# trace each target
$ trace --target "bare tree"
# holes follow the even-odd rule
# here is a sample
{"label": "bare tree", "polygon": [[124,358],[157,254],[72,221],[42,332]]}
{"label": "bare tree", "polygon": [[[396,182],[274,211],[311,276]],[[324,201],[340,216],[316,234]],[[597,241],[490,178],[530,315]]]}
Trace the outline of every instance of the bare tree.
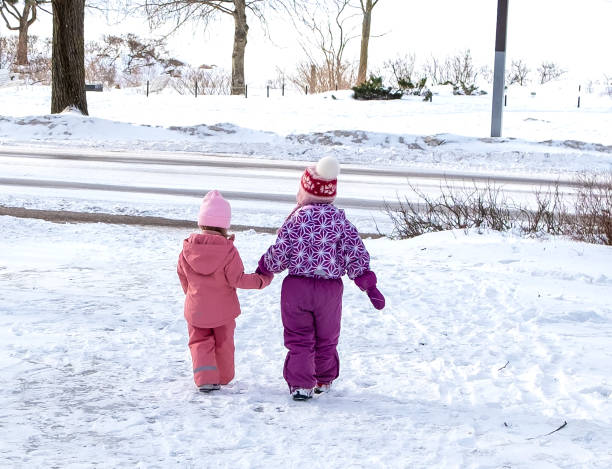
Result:
{"label": "bare tree", "polygon": [[353,85],[355,78],[355,70],[353,65],[344,59],[344,54],[348,43],[357,36],[353,32],[349,24],[351,17],[348,10],[351,0],[332,0],[324,4],[318,4],[318,8],[301,17],[307,29],[307,33],[303,35],[302,47],[307,59],[299,64],[295,75],[291,77],[291,81],[300,88],[307,86],[313,92],[320,92],[332,90],[336,88],[343,89],[349,88]]}
{"label": "bare tree", "polygon": [[84,52],[84,16],[85,0],[52,0],[53,16],[52,72],[52,88],[51,113],[59,113],[69,106],[79,109],[83,115],[88,115],[85,87]]}
{"label": "bare tree", "polygon": [[372,12],[373,8],[378,4],[379,0],[359,0],[361,9],[363,15],[362,24],[361,44],[360,53],[360,59],[357,80],[358,84],[365,82],[367,77],[368,52],[370,35]]}
{"label": "bare tree", "polygon": [[219,14],[230,15],[234,21],[234,38],[232,56],[232,95],[244,93],[245,81],[244,61],[249,27],[247,21],[247,10],[265,25],[265,12],[266,8],[289,11],[305,0],[145,0],[145,4],[139,5],[147,14],[151,27],[157,27],[169,21],[174,21],[173,33],[185,23],[192,21],[204,23],[204,27]]}
{"label": "bare tree", "polygon": [[514,60],[511,62],[510,69],[507,74],[506,81],[507,85],[518,84],[523,87],[527,82],[527,77],[530,71],[522,60]]}
{"label": "bare tree", "polygon": [[537,70],[539,74],[540,84],[544,84],[553,80],[560,78],[566,71],[561,69],[556,63],[552,62],[543,62]]}
{"label": "bare tree", "polygon": [[25,0],[22,2],[18,0],[0,0],[0,15],[3,19],[7,28],[12,31],[18,31],[18,41],[15,65],[28,65],[28,33],[29,27],[37,20],[37,10],[45,8],[42,6],[49,0]]}

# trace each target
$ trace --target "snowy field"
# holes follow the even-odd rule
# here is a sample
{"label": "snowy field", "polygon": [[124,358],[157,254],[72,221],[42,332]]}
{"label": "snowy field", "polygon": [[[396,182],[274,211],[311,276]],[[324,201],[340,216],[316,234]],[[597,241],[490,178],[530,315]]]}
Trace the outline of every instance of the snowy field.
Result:
{"label": "snowy field", "polygon": [[508,90],[508,105],[504,110],[503,138],[490,140],[491,96],[452,96],[447,87],[438,87],[432,103],[426,103],[414,96],[391,102],[359,102],[351,98],[351,90],[305,96],[251,96],[247,99],[241,96],[182,96],[169,92],[146,97],[140,89],[113,90],[87,94],[90,117],[74,114],[50,115],[50,88],[42,85],[0,88],[0,146],[43,147],[74,147],[117,150],[160,151],[250,155],[254,157],[313,161],[325,155],[334,155],[344,163],[423,168],[437,168],[485,171],[557,174],[570,174],[587,170],[597,172],[611,170],[612,163],[612,98],[600,87],[581,95],[581,108],[577,108],[577,82],[560,82],[534,87],[515,87]]}
{"label": "snowy field", "polygon": [[[237,322],[237,380],[217,394],[203,395],[194,389],[182,310],[183,297],[174,267],[185,231],[94,224],[66,225],[0,216],[0,441],[0,467],[232,467],[587,468],[612,468],[612,249],[557,239],[522,239],[509,234],[453,231],[429,235],[405,241],[366,240],[388,307],[379,313],[350,281],[345,282],[343,329],[340,342],[341,374],[332,392],[302,404],[291,401],[281,374],[284,355],[279,309],[280,275],[267,290],[240,292],[243,313]],[[257,259],[274,237],[245,231],[237,234],[237,244],[248,270],[255,267]]]}

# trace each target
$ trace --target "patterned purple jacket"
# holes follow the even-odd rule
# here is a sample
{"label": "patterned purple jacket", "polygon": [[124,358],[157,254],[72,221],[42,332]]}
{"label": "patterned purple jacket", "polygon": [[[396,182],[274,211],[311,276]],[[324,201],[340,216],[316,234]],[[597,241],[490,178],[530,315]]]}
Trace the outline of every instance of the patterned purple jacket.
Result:
{"label": "patterned purple jacket", "polygon": [[279,273],[288,268],[290,275],[336,279],[347,273],[350,279],[354,279],[369,270],[370,257],[355,227],[346,219],[344,211],[331,204],[311,204],[298,209],[290,215],[278,232],[277,240],[267,251],[264,256],[265,267],[273,273]]}

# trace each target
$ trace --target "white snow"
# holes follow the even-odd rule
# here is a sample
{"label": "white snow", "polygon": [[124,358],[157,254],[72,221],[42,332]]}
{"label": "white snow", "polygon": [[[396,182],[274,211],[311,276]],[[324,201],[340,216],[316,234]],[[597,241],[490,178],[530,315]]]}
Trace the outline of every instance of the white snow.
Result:
{"label": "white snow", "polygon": [[491,96],[451,96],[441,93],[429,104],[414,96],[392,102],[361,102],[353,100],[351,90],[304,96],[243,96],[181,96],[168,92],[146,97],[141,90],[131,89],[88,93],[89,118],[73,113],[50,115],[50,88],[42,86],[0,88],[0,145],[61,146],[120,150],[235,153],[259,157],[314,161],[325,155],[334,155],[343,163],[491,171],[564,174],[585,171],[608,171],[612,166],[612,100],[601,87],[581,93],[581,108],[576,107],[578,92],[575,84],[562,82],[527,88],[511,87],[508,91],[508,105],[504,110],[504,138],[490,139]]}
{"label": "white snow", "polygon": [[[266,291],[240,291],[243,314],[237,319],[236,381],[218,393],[202,396],[193,385],[182,304],[183,298],[174,267],[186,231],[92,224],[58,224],[0,216],[0,460],[4,467],[281,467],[609,468],[612,464],[612,301],[612,250],[608,247],[583,244],[561,239],[522,239],[509,234],[454,231],[428,235],[405,241],[365,240],[388,305],[381,313],[373,309],[364,294],[346,280],[342,330],[340,342],[341,374],[331,393],[302,404],[291,401],[281,374],[285,354],[279,310],[280,275]],[[249,271],[274,237],[251,232],[237,233],[237,246]],[[566,422],[567,427],[543,437]]]}

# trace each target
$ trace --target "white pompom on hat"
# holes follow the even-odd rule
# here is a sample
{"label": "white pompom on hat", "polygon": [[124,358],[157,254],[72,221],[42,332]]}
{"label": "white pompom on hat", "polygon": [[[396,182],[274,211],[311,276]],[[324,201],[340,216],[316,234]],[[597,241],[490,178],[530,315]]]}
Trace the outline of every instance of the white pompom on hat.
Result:
{"label": "white pompom on hat", "polygon": [[340,171],[340,167],[338,162],[336,158],[332,156],[328,156],[321,159],[317,164],[315,168],[318,176],[322,179],[328,180],[332,180],[337,179]]}
{"label": "white pompom on hat", "polygon": [[314,203],[333,203],[335,199],[337,191],[337,177],[340,171],[340,167],[336,158],[332,156],[328,156],[323,158],[314,166],[307,167],[302,176],[297,197],[297,201],[299,205],[306,205]]}

